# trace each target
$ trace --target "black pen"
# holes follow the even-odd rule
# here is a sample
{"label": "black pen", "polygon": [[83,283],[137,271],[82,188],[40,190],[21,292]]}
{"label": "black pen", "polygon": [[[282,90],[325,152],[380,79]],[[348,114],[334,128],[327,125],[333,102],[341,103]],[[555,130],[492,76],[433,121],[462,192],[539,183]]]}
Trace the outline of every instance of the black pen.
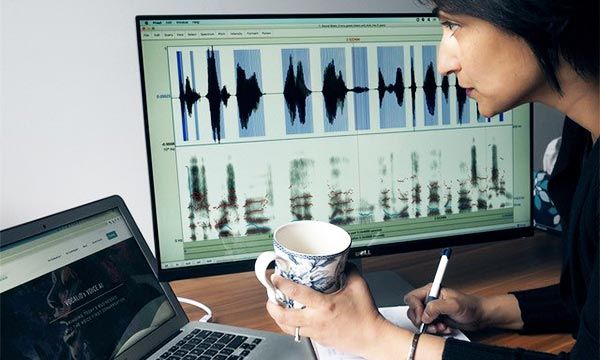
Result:
{"label": "black pen", "polygon": [[[445,248],[442,252],[440,260],[433,282],[432,286],[428,295],[425,301],[425,308],[429,302],[438,298],[444,274],[450,257],[452,252],[452,248]],[[419,334],[422,334],[425,328],[426,324],[422,322],[419,330]]]}

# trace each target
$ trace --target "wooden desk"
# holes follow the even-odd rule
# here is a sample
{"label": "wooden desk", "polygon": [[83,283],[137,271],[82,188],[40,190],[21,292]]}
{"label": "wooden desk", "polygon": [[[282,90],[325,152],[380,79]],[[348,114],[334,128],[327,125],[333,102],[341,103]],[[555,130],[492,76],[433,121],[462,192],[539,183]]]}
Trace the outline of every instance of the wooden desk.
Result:
{"label": "wooden desk", "polygon": [[[444,285],[470,293],[485,295],[501,294],[513,290],[526,289],[550,285],[558,282],[561,265],[561,242],[557,237],[538,231],[535,236],[530,238],[476,245],[454,247],[452,262],[445,275]],[[171,283],[176,295],[201,301],[213,309],[215,322],[277,332],[281,332],[267,313],[265,307],[266,295],[265,290],[255,277],[253,272],[242,273],[187,280],[175,281]],[[439,260],[439,249],[370,258],[363,260],[364,271],[394,270],[416,287],[431,281]],[[574,342],[569,334],[524,336],[513,332],[493,330],[487,330],[482,332],[467,334],[472,341],[501,346],[517,347],[546,352],[557,353],[570,350]],[[192,320],[198,320],[203,314],[200,310],[184,304],[185,311]]]}

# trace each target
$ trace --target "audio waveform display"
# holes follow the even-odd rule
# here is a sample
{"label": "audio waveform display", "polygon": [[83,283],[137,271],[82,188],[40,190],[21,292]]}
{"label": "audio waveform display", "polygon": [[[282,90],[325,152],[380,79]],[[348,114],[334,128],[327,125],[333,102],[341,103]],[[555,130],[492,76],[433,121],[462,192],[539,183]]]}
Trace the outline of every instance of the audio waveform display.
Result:
{"label": "audio waveform display", "polygon": [[[181,51],[177,51],[177,69],[179,89],[179,96],[181,115],[183,138],[185,142],[189,139],[187,119],[188,116],[192,117],[193,104],[201,97],[194,91],[195,85],[191,86],[189,77],[185,77],[185,89],[184,86],[183,61],[183,55]],[[197,109],[194,108],[195,122],[198,123],[198,116]],[[193,63],[193,53],[190,51],[190,62]],[[199,132],[196,133],[196,138],[199,139]],[[195,79],[194,72],[192,78],[195,84]]]}
{"label": "audio waveform display", "polygon": [[[368,89],[368,70],[367,47],[352,47],[352,60],[353,80],[355,88]],[[354,98],[355,130],[370,130],[369,111],[369,97],[367,91],[354,91]]]}
{"label": "audio waveform display", "polygon": [[213,141],[220,142],[225,135],[223,123],[223,105],[227,106],[227,101],[231,95],[228,93],[225,85],[220,89],[220,69],[219,52],[215,51],[211,48],[206,50],[207,62],[207,71],[208,91],[206,95],[209,104],[211,123],[211,127],[213,134]]}
{"label": "audio waveform display", "polygon": [[339,131],[344,131],[348,130],[348,117],[347,110],[344,105],[346,94],[348,90],[345,83],[345,72],[346,66],[344,48],[321,48],[321,62],[323,78],[322,79],[322,92],[324,104],[324,113],[325,117],[324,126],[326,132]]}
{"label": "audio waveform display", "polygon": [[450,113],[450,98],[449,100],[450,92],[449,93],[450,87],[449,83],[448,76],[443,76],[441,85],[442,95],[443,95],[442,100],[442,112],[443,110],[442,119],[442,123],[445,125],[449,125],[451,120]]}
{"label": "audio waveform display", "polygon": [[[399,46],[397,47],[377,47],[378,71],[378,92],[380,111],[380,128],[398,128],[406,126],[406,112],[404,108],[404,102],[405,90],[403,74],[404,60],[404,48]],[[384,95],[387,93],[395,95],[395,100],[391,97]]]}
{"label": "audio waveform display", "polygon": [[[437,81],[437,51],[435,46],[431,45],[422,47],[423,69],[424,76],[423,87],[425,98],[424,110],[425,118],[424,122],[426,126],[438,125],[439,121],[438,117],[441,110],[442,125],[449,125],[451,120],[450,109],[450,93],[451,87],[457,92],[458,124],[468,123],[468,117],[463,115],[467,104],[465,90],[456,85],[451,85],[447,76],[443,76],[439,85]],[[441,103],[441,109],[438,108]],[[442,100],[438,103],[438,99]]]}
{"label": "audio waveform display", "polygon": [[469,103],[466,96],[466,89],[463,88],[457,85],[456,88],[456,93],[458,105],[458,124],[465,124],[469,123],[469,118],[467,114],[469,113]]}
{"label": "audio waveform display", "polygon": [[282,67],[284,83],[283,90],[285,106],[285,121],[287,134],[312,133],[313,129],[312,102],[310,96],[311,92],[310,87],[310,76],[309,49],[282,49],[281,53],[282,57]]}
{"label": "audio waveform display", "polygon": [[416,107],[415,103],[417,86],[416,81],[415,74],[414,57],[415,47],[410,45],[410,90],[412,102],[411,103],[412,125],[413,128],[416,128],[416,114],[415,107]]}
{"label": "audio waveform display", "polygon": [[240,137],[265,136],[265,130],[264,107],[261,98],[263,94],[261,90],[262,86],[260,50],[234,50],[234,59],[236,66],[236,95],[240,125],[239,130]]}
{"label": "audio waveform display", "polygon": [[[289,135],[327,133],[369,132],[383,130],[416,131],[429,128],[457,128],[463,125],[478,126],[506,121],[505,113],[489,119],[481,115],[474,100],[467,99],[466,92],[457,84],[455,76],[441,76],[436,73],[436,45],[404,45],[387,46],[359,46],[327,48],[287,48],[261,46],[255,49],[237,49],[233,46],[220,48],[204,46],[170,50],[171,92],[174,128],[177,133],[176,143],[204,144],[256,139],[262,137],[277,139]],[[281,67],[281,72],[264,72],[274,67]],[[320,68],[316,74],[311,74],[311,63],[313,68]],[[272,115],[273,122],[266,118],[266,114]],[[378,102],[379,112],[373,111]],[[320,96],[310,96],[320,92]]]}
{"label": "audio waveform display", "polygon": [[425,96],[425,126],[433,125],[437,125],[437,121],[436,96],[437,91],[435,63],[436,61],[436,50],[435,46],[422,46],[423,72],[425,75],[423,83],[423,89]]}
{"label": "audio waveform display", "polygon": [[[190,70],[192,78],[191,83],[189,77],[184,77],[184,73],[183,56],[182,51],[176,51],[178,83],[180,109],[182,125],[182,135],[183,141],[189,141],[188,121],[188,117],[192,117],[192,112],[194,112],[196,141],[200,139],[200,127],[198,114],[197,103],[202,97],[196,90],[196,81],[194,55],[193,51],[189,51]],[[206,57],[207,61],[207,73],[208,91],[205,96],[209,103],[211,126],[213,134],[213,140],[219,142],[225,136],[224,129],[224,123],[222,111],[222,104],[227,105],[227,101],[230,96],[225,86],[220,90],[219,66],[219,53],[208,48]]]}

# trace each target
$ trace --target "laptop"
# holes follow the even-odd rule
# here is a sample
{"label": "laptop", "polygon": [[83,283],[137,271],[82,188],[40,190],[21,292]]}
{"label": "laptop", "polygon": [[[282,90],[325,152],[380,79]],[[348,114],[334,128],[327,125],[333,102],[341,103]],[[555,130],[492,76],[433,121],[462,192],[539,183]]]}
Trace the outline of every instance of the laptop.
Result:
{"label": "laptop", "polygon": [[291,336],[225,325],[195,321],[190,322],[169,285],[157,281],[155,260],[124,202],[118,195],[100,200],[5,230],[0,232],[0,311],[1,333],[0,359],[169,359],[173,360],[212,359],[280,359],[284,353],[286,359],[316,359],[309,339],[296,344]]}

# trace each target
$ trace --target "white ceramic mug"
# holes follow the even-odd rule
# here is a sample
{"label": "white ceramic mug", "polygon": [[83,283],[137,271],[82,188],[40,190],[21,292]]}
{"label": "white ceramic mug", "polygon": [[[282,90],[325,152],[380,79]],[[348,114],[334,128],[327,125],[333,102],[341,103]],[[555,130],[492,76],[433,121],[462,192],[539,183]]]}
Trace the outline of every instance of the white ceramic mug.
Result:
{"label": "white ceramic mug", "polygon": [[288,307],[301,308],[303,305],[285,297],[280,291],[275,288],[266,274],[267,268],[271,262],[276,261],[275,272],[280,275],[301,284],[306,285],[320,292],[329,294],[340,290],[344,285],[345,281],[344,270],[351,243],[350,235],[343,229],[335,225],[326,222],[312,221],[297,221],[285,224],[276,229],[273,236],[274,251],[268,251],[261,254],[257,259],[255,265],[255,272],[258,279],[266,288],[269,299],[276,301],[282,305]]}

